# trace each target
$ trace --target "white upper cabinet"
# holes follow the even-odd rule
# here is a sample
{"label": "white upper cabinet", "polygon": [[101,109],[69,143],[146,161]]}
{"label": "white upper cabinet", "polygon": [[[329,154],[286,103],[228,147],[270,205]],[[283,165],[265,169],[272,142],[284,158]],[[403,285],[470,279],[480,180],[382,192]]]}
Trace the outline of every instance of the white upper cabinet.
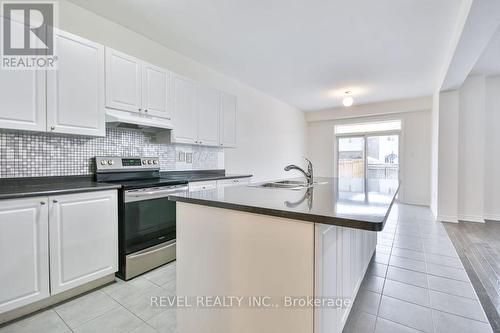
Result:
{"label": "white upper cabinet", "polygon": [[47,199],[31,198],[25,199],[4,200],[0,201],[0,308],[1,313],[38,301],[49,296],[49,269],[48,236],[48,220]]}
{"label": "white upper cabinet", "polygon": [[134,112],[140,112],[142,108],[141,89],[141,61],[133,57],[107,47],[106,48],[106,106],[110,108]]}
{"label": "white upper cabinet", "polygon": [[[46,114],[45,109],[46,97],[45,70],[0,70],[0,128],[34,131],[46,131]],[[24,29],[23,25],[14,21],[11,24],[13,29]],[[0,16],[0,23],[3,27],[3,18]]]}
{"label": "white upper cabinet", "polygon": [[51,294],[54,295],[116,272],[118,265],[118,229],[117,194],[115,190],[83,193],[49,197],[49,217]]}
{"label": "white upper cabinet", "polygon": [[173,83],[174,120],[175,126],[173,133],[174,141],[180,143],[195,144],[197,136],[197,105],[196,101],[197,95],[197,86],[195,82],[189,79],[176,74],[174,74],[172,79]]}
{"label": "white upper cabinet", "polygon": [[219,122],[220,100],[220,92],[216,89],[200,86],[198,87],[197,106],[197,143],[202,145],[211,146],[218,146],[219,138]]}
{"label": "white upper cabinet", "polygon": [[45,109],[46,97],[45,71],[41,71],[21,70],[17,71],[11,70],[2,70],[0,76],[0,128],[34,131],[46,131],[46,113]]}
{"label": "white upper cabinet", "polygon": [[142,103],[144,112],[150,115],[165,118],[171,121],[171,116],[169,106],[169,97],[170,73],[162,68],[149,64],[143,62],[142,71]]}
{"label": "white upper cabinet", "polygon": [[104,72],[104,46],[62,31],[55,30],[54,36],[58,55],[57,70],[47,72],[47,131],[56,133],[75,134],[94,136],[105,136]]}
{"label": "white upper cabinet", "polygon": [[236,113],[237,103],[236,96],[224,93],[221,93],[221,107],[219,119],[219,145],[222,147],[236,147]]}

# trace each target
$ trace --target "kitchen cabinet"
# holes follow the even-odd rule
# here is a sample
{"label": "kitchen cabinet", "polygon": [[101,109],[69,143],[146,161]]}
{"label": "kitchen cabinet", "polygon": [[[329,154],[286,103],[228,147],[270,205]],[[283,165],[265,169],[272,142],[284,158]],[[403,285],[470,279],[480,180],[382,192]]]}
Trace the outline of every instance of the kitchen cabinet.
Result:
{"label": "kitchen cabinet", "polygon": [[116,190],[101,191],[24,199],[0,200],[0,206],[0,281],[0,313],[8,311],[60,293],[116,272],[118,268],[118,219]]}
{"label": "kitchen cabinet", "polygon": [[248,185],[250,181],[250,177],[246,177],[244,178],[240,178],[226,179],[218,180],[217,183],[217,187],[221,188],[222,187],[232,186],[241,185]]}
{"label": "kitchen cabinet", "polygon": [[[0,81],[0,99],[1,103],[0,112],[0,128],[33,131],[46,131],[46,112],[45,108],[46,98],[46,72],[43,70],[1,70]],[[16,26],[20,29],[25,28],[20,24],[15,22],[11,22],[15,30]],[[3,18],[0,16],[0,23],[3,27]]]}
{"label": "kitchen cabinet", "polygon": [[57,69],[48,71],[42,70],[20,70],[14,71],[4,70],[0,76],[0,99],[2,103],[0,110],[0,128],[22,130],[95,136],[105,136],[104,83],[104,46],[54,28],[54,39],[58,46]]}
{"label": "kitchen cabinet", "polygon": [[106,85],[106,106],[110,108],[133,112],[139,112],[142,110],[141,89],[141,60],[110,48],[106,46]]}
{"label": "kitchen cabinet", "polygon": [[198,86],[197,105],[197,130],[196,143],[207,146],[218,146],[219,140],[219,123],[220,101],[220,92],[213,88],[201,86]]}
{"label": "kitchen cabinet", "polygon": [[37,70],[21,70],[17,71],[11,70],[2,70],[0,77],[0,98],[2,105],[0,108],[0,128],[33,131],[46,131],[46,110],[45,106],[46,96],[45,71]]}
{"label": "kitchen cabinet", "polygon": [[170,87],[170,73],[162,68],[146,63],[142,63],[142,108],[146,114],[171,120],[171,117],[169,103],[170,99],[169,95]]}
{"label": "kitchen cabinet", "polygon": [[78,286],[116,272],[118,267],[117,254],[118,245],[117,200],[116,190],[111,191],[93,192],[56,196],[49,198],[50,210],[49,216],[50,252],[51,262],[50,266],[51,286],[51,294],[53,295]]}
{"label": "kitchen cabinet", "polygon": [[172,116],[170,112],[170,72],[160,67],[153,65],[131,56],[107,47],[106,48],[106,107],[112,109],[140,114],[145,117],[152,116],[170,120]]}
{"label": "kitchen cabinet", "polygon": [[216,189],[217,187],[217,181],[213,180],[214,181],[203,181],[189,182],[189,190],[190,192],[194,191],[209,190]]}
{"label": "kitchen cabinet", "polygon": [[[344,298],[354,300],[356,296],[376,247],[377,236],[375,232],[358,229],[320,224],[316,224],[315,230],[316,260],[316,295],[319,297],[335,295],[340,295]],[[318,307],[315,311],[316,328],[318,332],[341,332],[345,325],[352,306],[340,308],[326,308]]]}
{"label": "kitchen cabinet", "polygon": [[196,143],[197,120],[196,107],[197,106],[196,99],[197,86],[194,81],[179,75],[175,74],[173,76],[173,85],[174,121],[175,127],[172,134],[175,142],[179,143],[194,144]]}
{"label": "kitchen cabinet", "polygon": [[54,29],[54,36],[57,47],[58,59],[57,63],[58,69],[47,72],[47,130],[54,133],[75,134],[93,136],[105,136],[104,72],[104,46],[63,31]]}
{"label": "kitchen cabinet", "polygon": [[219,146],[226,148],[232,148],[236,147],[236,111],[237,105],[236,96],[225,93],[221,93],[221,106],[219,120]]}
{"label": "kitchen cabinet", "polygon": [[174,75],[173,81],[173,85],[175,121],[175,127],[172,137],[173,142],[192,144],[197,144],[207,146],[236,147],[236,97],[222,92],[216,89],[196,84],[196,82],[178,75]]}
{"label": "kitchen cabinet", "polygon": [[0,313],[8,311],[45,298],[49,296],[49,279],[48,226],[48,209],[47,198],[32,198],[0,201],[0,291]]}

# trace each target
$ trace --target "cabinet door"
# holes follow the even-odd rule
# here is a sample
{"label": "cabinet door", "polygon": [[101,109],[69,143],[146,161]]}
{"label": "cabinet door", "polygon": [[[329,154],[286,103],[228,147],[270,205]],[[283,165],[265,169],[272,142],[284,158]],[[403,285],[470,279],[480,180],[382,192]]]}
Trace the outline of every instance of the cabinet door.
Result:
{"label": "cabinet door", "polygon": [[58,70],[47,72],[47,128],[49,132],[95,136],[105,136],[104,70],[104,46],[62,31],[55,30],[54,38],[58,48]]}
{"label": "cabinet door", "polygon": [[198,86],[197,105],[197,143],[207,146],[218,146],[219,140],[219,122],[220,100],[220,92],[213,88]]}
{"label": "cabinet door", "polygon": [[174,74],[173,77],[174,105],[174,127],[173,134],[175,142],[191,144],[194,144],[196,140],[196,130],[197,126],[196,113],[196,92],[197,88],[195,82],[184,77]]}
{"label": "cabinet door", "polygon": [[[46,114],[45,103],[46,99],[45,70],[1,70],[0,79],[0,99],[1,103],[0,112],[0,128],[34,131],[46,131]],[[11,24],[12,29],[24,29],[23,25],[13,21]],[[0,23],[3,28],[3,18],[0,16]]]}
{"label": "cabinet door", "polygon": [[169,106],[169,94],[170,76],[169,72],[159,67],[147,63],[143,63],[142,78],[142,82],[143,86],[142,93],[143,106],[144,112],[150,115],[164,118],[170,121],[171,117]]}
{"label": "cabinet door", "polygon": [[220,146],[225,147],[236,147],[236,96],[223,93],[221,95],[221,102],[220,121],[219,130],[220,136],[219,140]]}
{"label": "cabinet door", "polygon": [[133,57],[107,47],[106,48],[106,106],[110,108],[127,111],[138,112],[142,109],[141,92],[141,61]]}
{"label": "cabinet door", "polygon": [[0,203],[0,313],[14,309],[45,298],[49,296],[48,222],[47,198],[32,198],[28,199],[2,200]]}
{"label": "cabinet door", "polygon": [[51,294],[57,294],[113,273],[117,271],[118,263],[117,251],[118,247],[117,236],[118,232],[117,199],[116,190],[108,191],[82,193],[49,197],[49,219]]}

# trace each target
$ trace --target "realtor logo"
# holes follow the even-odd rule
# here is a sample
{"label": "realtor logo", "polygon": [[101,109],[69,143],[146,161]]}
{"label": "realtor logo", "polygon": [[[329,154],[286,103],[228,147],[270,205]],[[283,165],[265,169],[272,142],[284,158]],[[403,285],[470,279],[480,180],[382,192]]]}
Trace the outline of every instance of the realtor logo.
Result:
{"label": "realtor logo", "polygon": [[4,1],[2,4],[2,10],[1,14],[2,22],[2,31],[1,35],[2,39],[2,69],[20,70],[39,69],[55,69],[56,60],[54,38],[54,27],[56,16],[56,11],[57,3],[53,2],[20,2]]}

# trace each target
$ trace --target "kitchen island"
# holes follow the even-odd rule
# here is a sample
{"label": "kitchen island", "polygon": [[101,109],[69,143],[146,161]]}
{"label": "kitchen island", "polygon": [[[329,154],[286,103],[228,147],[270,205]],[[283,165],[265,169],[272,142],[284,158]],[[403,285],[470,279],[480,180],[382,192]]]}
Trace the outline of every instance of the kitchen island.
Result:
{"label": "kitchen island", "polygon": [[209,332],[341,332],[376,246],[376,232],[383,229],[399,187],[398,180],[317,178],[315,186],[309,188],[287,189],[256,185],[231,187],[212,190],[175,194],[169,198],[177,202],[177,295],[186,299],[189,306],[179,306],[177,313],[178,329],[180,333]]}

